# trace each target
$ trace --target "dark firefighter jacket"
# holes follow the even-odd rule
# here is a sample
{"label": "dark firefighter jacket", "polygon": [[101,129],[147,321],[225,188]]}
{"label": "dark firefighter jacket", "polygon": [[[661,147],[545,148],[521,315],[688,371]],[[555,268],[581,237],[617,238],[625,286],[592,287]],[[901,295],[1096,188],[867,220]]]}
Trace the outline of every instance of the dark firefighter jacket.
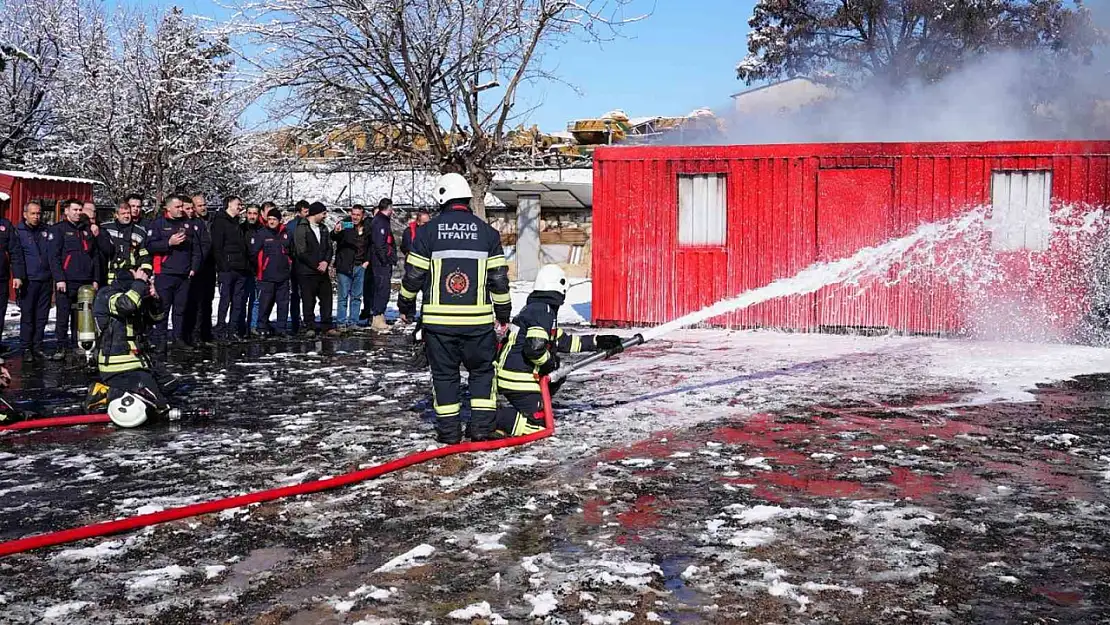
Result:
{"label": "dark firefighter jacket", "polygon": [[211,223],[210,229],[212,252],[217,272],[233,272],[245,275],[249,275],[248,248],[243,236],[244,231],[239,222],[231,217],[225,210],[216,214]]}
{"label": "dark firefighter jacket", "polygon": [[111,283],[119,272],[139,268],[145,269],[149,272],[153,270],[153,263],[151,254],[147,248],[148,233],[144,227],[135,223],[121,224],[115,220],[101,225],[97,243],[102,256],[106,258],[108,273],[106,281]]}
{"label": "dark firefighter jacket", "polygon": [[453,204],[426,225],[418,229],[412,252],[407,257],[398,306],[402,313],[411,316],[415,311],[415,299],[417,292],[423,291],[422,322],[426,331],[458,335],[476,335],[491,330],[495,319],[506,324],[512,311],[507,268],[498,232],[471,212],[466,204]]}
{"label": "dark firefighter jacket", "polygon": [[20,234],[14,226],[6,219],[0,217],[0,282],[6,283],[11,276],[21,279],[25,279],[26,269]]}
{"label": "dark firefighter jacket", "polygon": [[368,252],[370,248],[370,231],[371,223],[365,220],[361,224],[361,232],[359,226],[346,227],[337,232],[332,232],[331,237],[335,244],[335,267],[338,274],[351,275],[355,267],[364,263],[369,259]]}
{"label": "dark firefighter jacket", "polygon": [[530,294],[526,305],[513,321],[515,329],[511,331],[505,341],[497,361],[497,385],[499,390],[517,392],[540,392],[537,375],[548,373],[553,352],[573,353],[597,351],[593,335],[576,336],[564,333],[558,326],[557,320],[558,310],[564,300],[564,296],[552,292],[538,291]]}
{"label": "dark firefighter jacket", "polygon": [[49,253],[49,229],[42,225],[32,228],[25,221],[21,221],[17,228],[20,241],[20,246],[23,251],[24,259],[22,266],[23,273],[19,273],[21,266],[13,262],[12,268],[15,273],[14,276],[23,280],[36,281],[52,281],[52,276]]}
{"label": "dark firefighter jacket", "polygon": [[164,312],[160,300],[145,295],[148,291],[147,284],[140,280],[132,280],[127,274],[119,274],[116,281],[106,288],[99,289],[94,301],[93,312],[99,335],[97,363],[100,373],[107,375],[142,369],[150,369],[142,349],[142,345],[150,328],[163,318]]}
{"label": "dark firefighter jacket", "polygon": [[372,219],[370,226],[373,255],[371,262],[373,267],[393,267],[396,263],[396,249],[390,217],[381,212]]}
{"label": "dark firefighter jacket", "polygon": [[261,228],[255,232],[249,242],[250,252],[255,259],[256,275],[258,280],[268,282],[279,283],[290,279],[292,262],[292,242],[288,231],[284,225],[279,225],[278,229]]}
{"label": "dark firefighter jacket", "polygon": [[[307,221],[303,221],[295,230],[293,235],[294,245],[295,264],[294,269],[298,276],[310,276],[321,275],[318,269],[319,262],[331,262],[332,248],[330,235],[322,224],[314,225]],[[319,240],[313,232],[314,229],[321,233]]]}
{"label": "dark firefighter jacket", "polygon": [[[199,272],[202,260],[201,233],[196,230],[197,226],[186,218],[173,219],[163,214],[155,219],[150,226],[147,246],[153,257],[153,269],[155,274],[161,274],[182,276],[188,275],[190,271]],[[186,233],[186,240],[173,248],[169,244],[169,239],[180,230]]]}
{"label": "dark firefighter jacket", "polygon": [[50,227],[50,248],[51,270],[55,282],[69,281],[88,282],[101,282],[96,241],[87,227],[65,220]]}

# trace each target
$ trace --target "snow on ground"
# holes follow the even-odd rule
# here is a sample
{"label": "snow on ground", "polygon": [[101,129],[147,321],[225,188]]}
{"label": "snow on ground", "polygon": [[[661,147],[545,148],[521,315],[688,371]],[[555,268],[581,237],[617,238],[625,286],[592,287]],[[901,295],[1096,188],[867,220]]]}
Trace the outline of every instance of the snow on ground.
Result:
{"label": "snow on ground", "polygon": [[[555,436],[527,447],[448,458],[336,491],[264,504],[0,560],[5,622],[127,623],[220,621],[289,623],[532,622],[860,622],[1095,621],[1107,611],[1110,528],[1110,427],[1102,416],[1110,406],[1110,350],[1074,346],[995,343],[894,336],[877,338],[754,331],[684,330],[573,375],[557,397]],[[171,362],[171,369],[206,381],[183,390],[182,403],[216,410],[211,423],[123,432],[97,427],[0,435],[0,539],[343,473],[429,447],[428,373],[407,371],[406,338],[393,335],[322,341],[264,341],[211,350]],[[76,374],[28,376],[24,386],[52,403],[74,402],[84,382]]]}

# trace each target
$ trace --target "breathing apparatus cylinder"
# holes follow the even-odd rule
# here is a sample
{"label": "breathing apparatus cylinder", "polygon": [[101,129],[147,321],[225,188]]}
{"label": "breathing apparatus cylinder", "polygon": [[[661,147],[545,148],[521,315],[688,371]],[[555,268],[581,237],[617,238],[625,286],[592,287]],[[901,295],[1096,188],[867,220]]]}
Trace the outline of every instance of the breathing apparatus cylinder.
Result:
{"label": "breathing apparatus cylinder", "polygon": [[93,310],[96,290],[92,285],[83,285],[78,289],[76,306],[77,312],[76,328],[78,345],[88,354],[96,347],[97,331]]}

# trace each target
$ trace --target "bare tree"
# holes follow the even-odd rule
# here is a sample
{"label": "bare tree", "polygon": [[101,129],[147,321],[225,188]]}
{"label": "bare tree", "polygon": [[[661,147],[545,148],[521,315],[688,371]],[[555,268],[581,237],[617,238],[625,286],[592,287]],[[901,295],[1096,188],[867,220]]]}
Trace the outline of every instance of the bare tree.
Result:
{"label": "bare tree", "polygon": [[473,186],[475,211],[484,217],[484,196],[492,179],[491,162],[505,150],[506,134],[515,118],[523,113],[515,105],[520,84],[552,78],[543,68],[543,54],[571,36],[600,38],[612,35],[619,26],[640,18],[624,16],[627,0],[260,0],[243,4],[234,31],[248,35],[250,53],[243,57],[258,59],[265,85],[286,94],[275,108],[275,118],[297,120],[297,131],[313,140],[334,139],[364,141],[443,171],[461,172]]}

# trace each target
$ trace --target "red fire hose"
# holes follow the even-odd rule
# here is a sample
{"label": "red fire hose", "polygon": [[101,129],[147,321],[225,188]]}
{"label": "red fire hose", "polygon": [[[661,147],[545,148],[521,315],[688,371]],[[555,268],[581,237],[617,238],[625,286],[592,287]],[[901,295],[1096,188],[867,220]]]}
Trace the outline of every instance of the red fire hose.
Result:
{"label": "red fire hose", "polygon": [[106,424],[110,422],[109,416],[104,413],[96,414],[76,415],[34,419],[18,422],[5,426],[0,426],[0,431],[37,429],[41,428],[82,425],[99,424]]}
{"label": "red fire hose", "polygon": [[[416,453],[379,465],[331,478],[174,508],[113,521],[94,524],[0,543],[0,557],[40,548],[129,531],[156,524],[287,497],[324,491],[368,480],[434,459],[467,452],[486,451],[527,444],[551,436],[555,430],[548,378],[540,379],[546,426],[544,430],[529,435],[490,441],[462,443]],[[102,417],[107,422],[107,415],[85,415],[85,417]]]}

